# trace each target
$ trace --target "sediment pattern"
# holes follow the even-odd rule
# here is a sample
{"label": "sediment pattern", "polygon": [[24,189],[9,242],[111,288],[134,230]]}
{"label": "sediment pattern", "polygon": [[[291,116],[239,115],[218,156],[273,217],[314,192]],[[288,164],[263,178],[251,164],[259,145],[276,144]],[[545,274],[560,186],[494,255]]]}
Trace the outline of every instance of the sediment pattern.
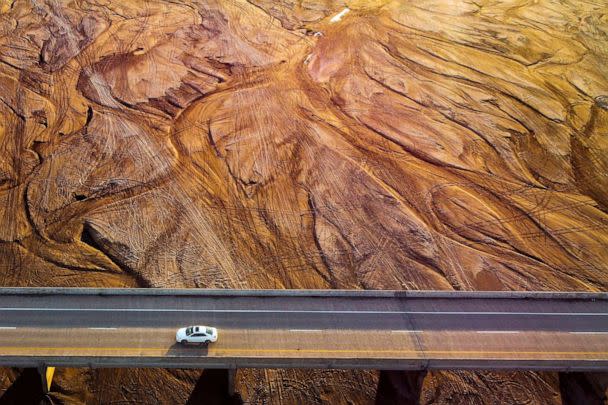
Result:
{"label": "sediment pattern", "polygon": [[[120,1],[0,1],[0,284],[6,286],[105,286],[248,288],[323,288],[509,290],[605,290],[608,285],[608,25],[605,1],[358,1]],[[243,373],[241,390],[250,400],[272,402],[373,400],[374,376],[367,373],[258,371]],[[434,373],[427,378],[423,395],[429,403],[490,403],[528,392],[530,402],[560,401],[554,376]],[[62,399],[85,402],[92,385],[118,379],[111,371],[82,372],[74,390],[66,378]],[[156,370],[154,379],[180,387],[165,400],[179,401],[194,384],[192,374]],[[103,401],[146,401],[146,387],[123,391],[109,382]],[[130,379],[150,380],[142,369]]]}

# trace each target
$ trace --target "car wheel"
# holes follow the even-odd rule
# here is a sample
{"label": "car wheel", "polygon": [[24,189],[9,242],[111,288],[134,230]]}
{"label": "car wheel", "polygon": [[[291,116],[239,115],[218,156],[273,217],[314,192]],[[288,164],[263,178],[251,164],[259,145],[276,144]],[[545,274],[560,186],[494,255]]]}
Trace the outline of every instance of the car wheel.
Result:
{"label": "car wheel", "polygon": [[181,340],[180,342],[181,344],[185,344],[189,342],[186,340]]}

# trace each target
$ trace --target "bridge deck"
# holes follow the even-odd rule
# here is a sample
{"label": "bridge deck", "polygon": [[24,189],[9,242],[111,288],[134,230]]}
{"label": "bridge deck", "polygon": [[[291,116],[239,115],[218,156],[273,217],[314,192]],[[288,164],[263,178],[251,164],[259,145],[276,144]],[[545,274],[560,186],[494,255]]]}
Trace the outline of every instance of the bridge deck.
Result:
{"label": "bridge deck", "polygon": [[[35,366],[42,363],[59,366],[131,367],[278,367],[416,369],[438,368],[590,370],[608,370],[608,299],[606,294],[486,293],[404,292],[326,291],[269,292],[260,291],[150,290],[142,291],[33,289],[0,289],[0,366]],[[189,324],[207,324],[219,328],[219,341],[207,347],[183,346],[175,342],[175,329]]]}

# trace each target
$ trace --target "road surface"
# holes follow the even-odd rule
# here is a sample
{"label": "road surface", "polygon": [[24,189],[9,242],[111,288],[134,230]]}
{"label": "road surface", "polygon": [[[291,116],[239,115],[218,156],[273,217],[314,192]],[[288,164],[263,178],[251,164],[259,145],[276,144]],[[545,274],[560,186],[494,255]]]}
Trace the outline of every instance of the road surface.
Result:
{"label": "road surface", "polygon": [[[0,289],[0,365],[29,367],[44,364],[62,366],[128,367],[275,367],[401,369],[491,369],[608,370],[608,294],[486,293],[324,291],[240,291],[146,290]],[[218,327],[219,341],[206,347],[180,345],[175,342],[175,329],[192,324],[203,324]]]}

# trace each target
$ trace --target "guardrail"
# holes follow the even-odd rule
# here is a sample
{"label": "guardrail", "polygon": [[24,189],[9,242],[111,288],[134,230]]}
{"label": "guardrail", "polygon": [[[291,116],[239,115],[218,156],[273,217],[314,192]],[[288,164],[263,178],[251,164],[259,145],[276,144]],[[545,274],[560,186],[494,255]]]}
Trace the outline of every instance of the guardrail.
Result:
{"label": "guardrail", "polygon": [[109,295],[168,296],[230,296],[253,297],[353,297],[386,298],[429,298],[490,299],[494,298],[503,299],[555,299],[566,300],[570,299],[583,300],[608,300],[608,292],[564,292],[542,291],[449,291],[427,290],[335,290],[313,289],[309,290],[295,289],[270,290],[266,289],[245,290],[227,289],[175,289],[153,288],[94,288],[34,287],[0,287],[0,295],[90,295],[105,296]]}

